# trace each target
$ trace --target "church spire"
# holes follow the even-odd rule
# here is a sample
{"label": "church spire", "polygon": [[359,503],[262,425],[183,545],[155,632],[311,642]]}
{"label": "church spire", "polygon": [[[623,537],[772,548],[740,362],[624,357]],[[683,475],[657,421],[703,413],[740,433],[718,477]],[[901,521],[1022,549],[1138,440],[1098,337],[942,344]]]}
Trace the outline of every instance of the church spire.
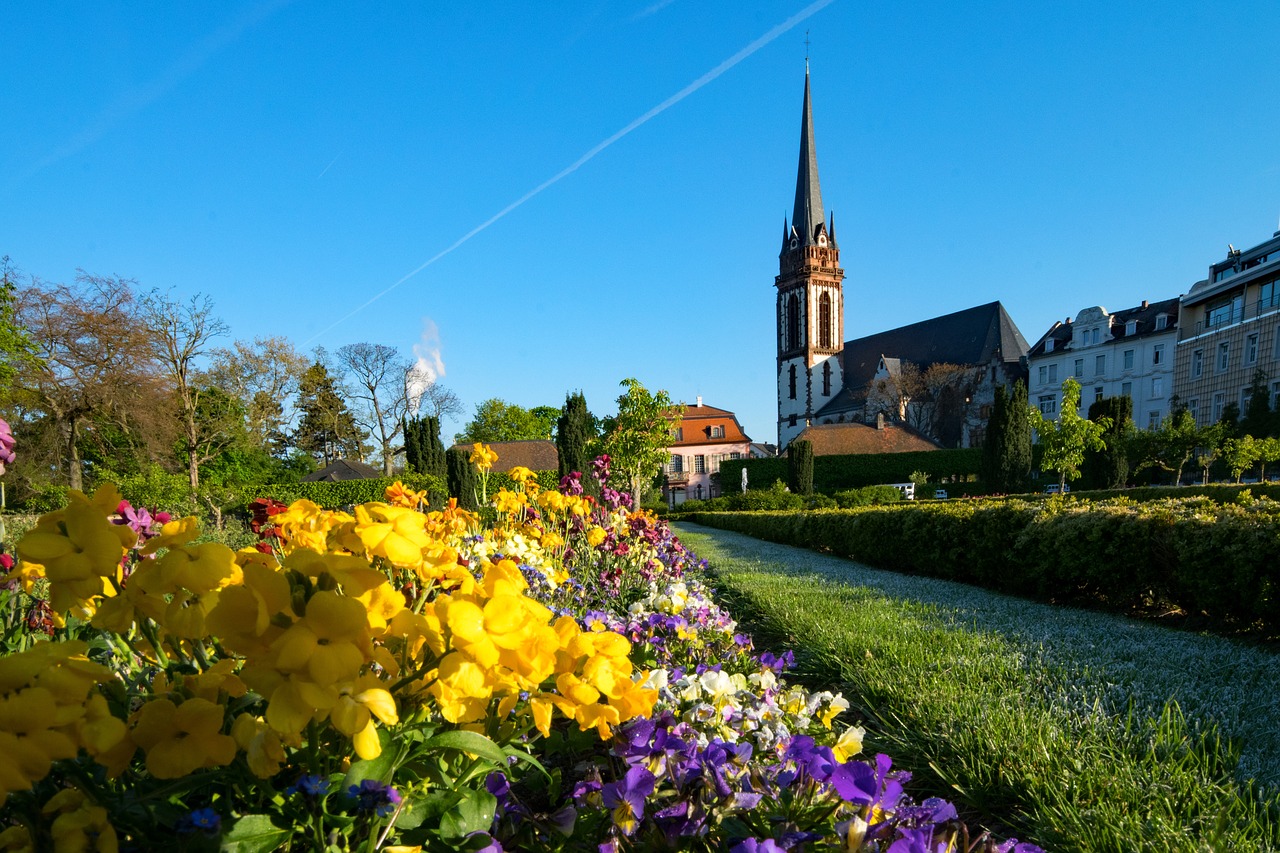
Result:
{"label": "church spire", "polygon": [[818,231],[826,223],[820,192],[812,116],[808,66],[806,61],[806,68],[798,172],[792,226],[801,246],[817,244]]}

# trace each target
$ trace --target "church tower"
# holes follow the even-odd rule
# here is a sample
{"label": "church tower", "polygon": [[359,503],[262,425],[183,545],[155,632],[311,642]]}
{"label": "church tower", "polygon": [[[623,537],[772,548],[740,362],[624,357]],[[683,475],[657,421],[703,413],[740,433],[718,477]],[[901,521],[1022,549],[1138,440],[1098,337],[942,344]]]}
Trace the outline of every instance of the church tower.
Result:
{"label": "church tower", "polygon": [[777,290],[778,414],[778,448],[785,448],[812,420],[815,413],[840,392],[843,382],[842,355],[844,339],[843,270],[839,266],[839,251],[835,240],[834,223],[826,221],[820,192],[811,107],[809,72],[806,66],[799,160],[794,209],[789,226],[784,218],[783,240],[779,260],[780,273],[774,281]]}

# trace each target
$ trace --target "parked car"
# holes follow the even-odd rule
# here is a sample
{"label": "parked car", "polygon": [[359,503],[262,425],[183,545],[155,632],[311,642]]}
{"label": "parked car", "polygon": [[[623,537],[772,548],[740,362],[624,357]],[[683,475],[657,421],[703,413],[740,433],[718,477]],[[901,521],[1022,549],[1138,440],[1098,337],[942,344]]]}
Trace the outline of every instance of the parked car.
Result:
{"label": "parked car", "polygon": [[935,489],[934,495],[934,499],[941,500],[948,499],[948,493],[946,489]]}
{"label": "parked car", "polygon": [[[1058,484],[1051,484],[1046,487],[1044,493],[1050,495],[1059,493],[1059,488]],[[1064,484],[1061,489],[1062,493],[1070,493],[1071,489],[1069,484]]]}

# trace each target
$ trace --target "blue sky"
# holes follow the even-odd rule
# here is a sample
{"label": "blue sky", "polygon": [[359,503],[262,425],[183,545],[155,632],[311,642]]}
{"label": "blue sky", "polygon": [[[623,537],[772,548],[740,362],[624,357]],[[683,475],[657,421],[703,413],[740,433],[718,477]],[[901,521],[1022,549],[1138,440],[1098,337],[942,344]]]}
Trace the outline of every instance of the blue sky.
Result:
{"label": "blue sky", "polygon": [[68,282],[79,268],[185,294],[211,293],[234,338],[283,333],[304,349],[370,340],[441,358],[445,382],[469,408],[491,396],[526,406],[562,404],[567,390],[583,390],[593,412],[609,413],[624,377],[735,411],[753,439],[775,441],[774,278],[783,222],[793,200],[807,29],[823,202],[833,212],[846,275],[846,334],[850,338],[999,299],[1032,342],[1052,323],[1093,304],[1119,309],[1184,293],[1228,247],[1254,246],[1280,227],[1279,7],[1271,0],[1194,4],[1067,3],[787,2],[340,3],[300,2],[7,4],[0,12],[5,48],[0,55],[0,251],[29,276]]}

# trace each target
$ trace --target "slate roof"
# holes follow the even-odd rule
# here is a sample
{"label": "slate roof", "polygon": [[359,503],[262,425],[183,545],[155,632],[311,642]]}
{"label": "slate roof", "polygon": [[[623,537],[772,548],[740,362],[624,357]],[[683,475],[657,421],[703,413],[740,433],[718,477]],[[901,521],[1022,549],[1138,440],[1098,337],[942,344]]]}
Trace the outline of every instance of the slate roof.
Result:
{"label": "slate roof", "polygon": [[846,342],[842,354],[844,378],[843,389],[816,416],[846,410],[865,397],[865,390],[875,375],[882,357],[911,362],[924,369],[933,364],[985,365],[997,357],[1006,362],[1018,362],[1029,350],[1029,345],[1000,302],[996,301],[982,305]]}
{"label": "slate roof", "polygon": [[379,478],[384,476],[383,471],[358,460],[339,459],[320,469],[300,479],[305,482],[334,482],[351,480]]}
{"label": "slate roof", "polygon": [[[791,224],[799,239],[801,247],[816,244],[819,227],[826,223],[820,191],[811,107],[809,73],[806,67],[804,95],[802,115],[801,138],[794,209]],[[784,250],[788,247],[784,237]]]}
{"label": "slate roof", "polygon": [[[1114,312],[1109,315],[1111,339],[1102,343],[1138,338],[1155,334],[1167,334],[1176,329],[1178,323],[1180,298],[1175,298],[1154,302]],[[1045,354],[1045,342],[1050,338],[1054,338],[1054,352],[1071,349],[1070,344],[1073,338],[1073,323],[1056,322],[1031,348],[1028,356],[1040,356]],[[1156,329],[1156,317],[1160,314],[1166,315],[1166,328]],[[1137,321],[1134,335],[1126,335],[1127,325],[1130,320]]]}
{"label": "slate roof", "polygon": [[[549,471],[559,470],[558,451],[555,444],[549,440],[523,440],[517,441],[486,443],[499,457],[491,470],[495,472],[504,472],[521,465],[533,471]],[[475,444],[459,444],[454,446],[470,453],[474,448]]]}
{"label": "slate roof", "polygon": [[837,424],[808,426],[792,441],[811,441],[815,456],[890,453],[939,450],[939,445],[900,425],[886,425],[881,429],[862,423]]}

